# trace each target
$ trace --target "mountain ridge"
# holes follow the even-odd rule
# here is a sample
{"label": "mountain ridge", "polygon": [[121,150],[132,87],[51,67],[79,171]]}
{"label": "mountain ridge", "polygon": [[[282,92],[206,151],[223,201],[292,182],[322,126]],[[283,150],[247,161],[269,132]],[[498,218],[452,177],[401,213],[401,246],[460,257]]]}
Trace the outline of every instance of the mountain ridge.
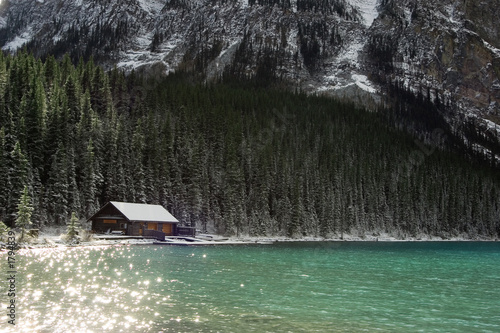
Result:
{"label": "mountain ridge", "polygon": [[128,71],[142,69],[166,73],[181,69],[201,73],[208,80],[227,74],[246,78],[262,74],[289,82],[303,91],[359,99],[394,104],[387,97],[387,88],[392,85],[400,85],[416,96],[420,95],[442,106],[441,115],[471,149],[489,154],[496,153],[462,129],[464,123],[474,123],[480,132],[498,144],[500,135],[500,34],[495,25],[495,16],[500,10],[500,6],[491,0],[475,4],[463,0],[449,0],[436,4],[429,1],[355,0],[328,0],[320,2],[311,0],[189,1],[130,0],[118,2],[113,0],[91,1],[22,0],[18,1],[4,1],[0,6],[0,48],[13,53],[24,46],[41,58],[51,53],[61,58],[64,53],[70,53],[74,62],[92,57],[100,64],[110,69],[115,65]]}

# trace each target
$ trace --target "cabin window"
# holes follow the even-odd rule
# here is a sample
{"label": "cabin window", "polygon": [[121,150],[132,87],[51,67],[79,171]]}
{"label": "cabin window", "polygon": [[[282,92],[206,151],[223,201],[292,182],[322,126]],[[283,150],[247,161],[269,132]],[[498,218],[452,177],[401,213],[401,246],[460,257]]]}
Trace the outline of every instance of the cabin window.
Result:
{"label": "cabin window", "polygon": [[162,227],[162,232],[163,232],[168,235],[170,235],[172,232],[172,225],[170,224],[163,224]]}
{"label": "cabin window", "polygon": [[147,225],[147,229],[150,230],[157,230],[157,223],[148,223]]}
{"label": "cabin window", "polygon": [[116,224],[117,222],[117,220],[111,220],[105,219],[104,218],[103,223],[108,224]]}
{"label": "cabin window", "polygon": [[127,227],[127,223],[121,223],[120,225],[120,229],[126,229]]}

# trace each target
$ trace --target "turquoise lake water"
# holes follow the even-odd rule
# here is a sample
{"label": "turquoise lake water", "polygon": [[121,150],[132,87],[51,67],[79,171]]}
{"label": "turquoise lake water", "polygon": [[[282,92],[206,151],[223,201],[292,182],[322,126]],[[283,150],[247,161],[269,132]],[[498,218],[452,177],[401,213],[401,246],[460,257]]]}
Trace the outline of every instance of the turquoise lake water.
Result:
{"label": "turquoise lake water", "polygon": [[[25,250],[17,252],[16,299],[16,330],[11,329],[5,314],[0,325],[0,331],[16,332],[500,332],[500,242],[413,242],[341,242],[307,243],[299,242],[269,245],[201,247],[133,246]],[[2,283],[2,309],[7,307],[7,284]],[[4,252],[0,256],[2,272],[6,272],[7,257]]]}

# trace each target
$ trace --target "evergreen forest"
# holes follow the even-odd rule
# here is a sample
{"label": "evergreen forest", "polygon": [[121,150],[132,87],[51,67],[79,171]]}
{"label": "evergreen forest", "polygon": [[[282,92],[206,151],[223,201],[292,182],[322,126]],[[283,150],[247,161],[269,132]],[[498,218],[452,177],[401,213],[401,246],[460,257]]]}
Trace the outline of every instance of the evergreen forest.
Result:
{"label": "evergreen forest", "polygon": [[83,224],[100,206],[111,200],[164,205],[183,225],[194,226],[203,231],[242,236],[334,237],[347,233],[360,236],[387,233],[400,238],[429,235],[442,237],[495,238],[500,234],[500,174],[497,167],[464,156],[442,144],[449,137],[441,128],[431,128],[425,140],[403,130],[401,108],[396,112],[388,108],[370,112],[347,102],[248,82],[225,80],[216,83],[202,84],[187,73],[172,74],[166,77],[123,72],[117,69],[105,71],[91,60],[73,63],[67,54],[60,61],[50,56],[41,61],[25,51],[13,56],[0,53],[0,219],[13,228],[19,200],[26,185],[31,199],[33,227],[66,225],[74,213]]}

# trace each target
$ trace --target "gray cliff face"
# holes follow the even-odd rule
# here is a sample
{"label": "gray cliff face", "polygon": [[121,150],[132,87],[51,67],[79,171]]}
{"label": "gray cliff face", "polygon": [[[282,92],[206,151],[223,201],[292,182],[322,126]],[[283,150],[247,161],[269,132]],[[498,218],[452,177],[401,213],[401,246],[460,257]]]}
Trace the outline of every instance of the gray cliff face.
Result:
{"label": "gray cliff face", "polygon": [[[391,51],[384,60],[386,65],[383,73],[393,79],[398,79],[415,92],[430,90],[434,100],[438,96],[443,103],[450,103],[453,109],[464,116],[476,116],[485,117],[498,123],[500,92],[500,49],[499,30],[493,17],[497,16],[500,6],[496,1],[483,1],[481,5],[470,5],[471,1],[443,1],[438,3],[406,0],[408,1],[389,1],[382,6],[382,12],[372,28],[372,35],[375,41],[383,41],[390,45]],[[371,68],[377,68],[376,63]]]}
{"label": "gray cliff face", "polygon": [[353,5],[344,0],[324,0],[321,6],[302,0],[292,2],[273,0],[202,1],[162,0],[88,1],[22,0],[4,2],[0,14],[3,20],[3,29],[0,40],[3,49],[13,51],[21,47],[24,42],[30,42],[29,47],[41,56],[48,53],[61,54],[68,51],[77,56],[87,57],[91,54],[102,64],[110,66],[114,64],[129,69],[160,63],[167,72],[181,67],[202,70],[210,77],[221,73],[228,66],[238,67],[238,71],[252,75],[263,62],[270,61],[268,66],[275,75],[294,81],[307,81],[305,88],[315,88],[326,80],[321,77],[335,75],[336,60],[340,54],[343,72],[349,72],[358,68],[357,55],[363,43],[359,37],[368,29],[356,2],[369,3],[374,11],[378,0],[353,0]]}
{"label": "gray cliff face", "polygon": [[209,79],[228,73],[241,76],[270,75],[289,81],[307,91],[354,97],[373,96],[380,101],[388,83],[398,82],[416,94],[422,92],[448,106],[447,120],[454,125],[467,118],[479,119],[483,130],[498,133],[496,124],[500,124],[500,30],[497,25],[500,9],[500,4],[495,0],[477,2],[464,0],[427,1],[405,0],[211,0],[103,0],[99,1],[79,0],[4,0],[0,6],[0,46],[7,51],[14,51],[26,44],[38,57],[54,53],[57,57],[69,51],[74,59],[91,57],[106,67],[118,66],[127,70],[153,67],[166,72],[182,69],[196,70]]}

